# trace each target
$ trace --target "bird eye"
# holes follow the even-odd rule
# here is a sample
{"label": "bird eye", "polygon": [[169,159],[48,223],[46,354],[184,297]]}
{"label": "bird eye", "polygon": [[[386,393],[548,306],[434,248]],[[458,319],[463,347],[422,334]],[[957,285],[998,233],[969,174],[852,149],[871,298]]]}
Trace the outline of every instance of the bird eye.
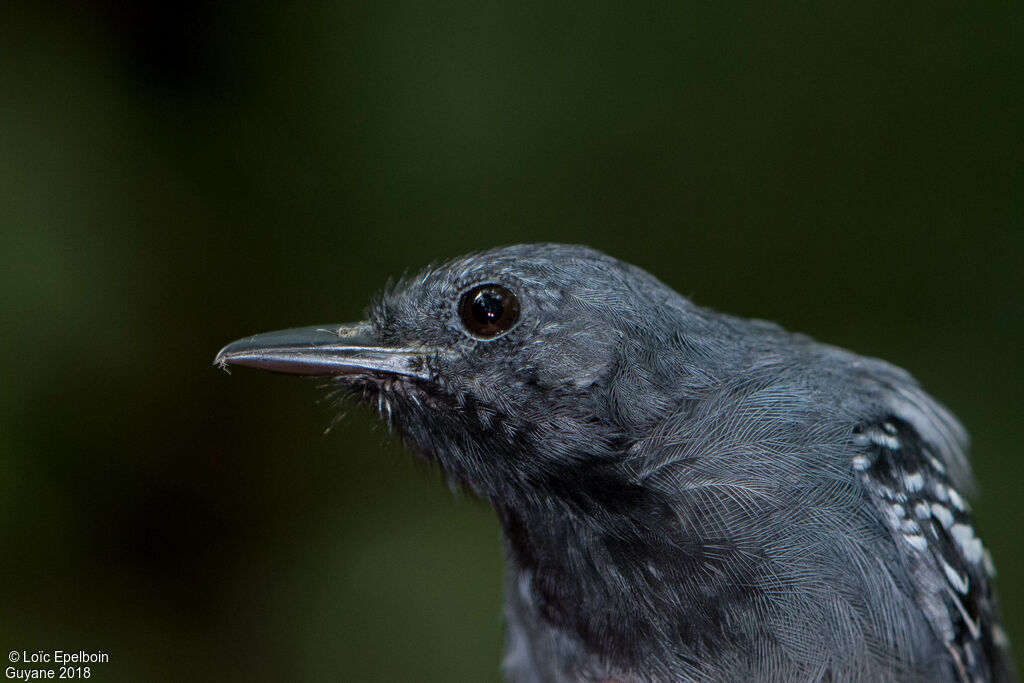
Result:
{"label": "bird eye", "polygon": [[463,295],[459,307],[463,323],[472,336],[481,339],[491,339],[509,331],[519,320],[519,303],[513,292],[505,287],[495,284],[484,284],[472,288]]}

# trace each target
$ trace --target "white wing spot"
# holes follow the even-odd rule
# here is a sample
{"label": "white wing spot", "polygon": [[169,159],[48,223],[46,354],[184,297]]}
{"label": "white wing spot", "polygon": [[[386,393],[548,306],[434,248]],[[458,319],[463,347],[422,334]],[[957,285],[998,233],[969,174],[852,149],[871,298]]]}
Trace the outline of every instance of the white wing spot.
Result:
{"label": "white wing spot", "polygon": [[991,554],[987,548],[983,548],[983,563],[988,576],[994,579],[997,575],[997,571]]}
{"label": "white wing spot", "polygon": [[931,515],[931,510],[929,506],[926,502],[918,502],[915,506],[914,510],[915,514],[918,518],[923,520],[928,519]]}
{"label": "white wing spot", "polygon": [[953,525],[950,531],[952,536],[960,546],[966,560],[970,562],[975,563],[982,560],[983,550],[981,541],[975,534],[973,528],[966,524],[958,523]]}
{"label": "white wing spot", "polygon": [[924,477],[922,473],[918,472],[914,472],[914,473],[906,475],[904,484],[909,492],[920,492],[924,486]]}
{"label": "white wing spot", "polygon": [[921,534],[905,534],[904,537],[908,544],[919,551],[924,551],[928,548],[927,540]]}
{"label": "white wing spot", "polygon": [[953,522],[953,516],[949,509],[942,505],[934,502],[931,506],[931,511],[933,516],[938,519],[944,528],[949,529]]}
{"label": "white wing spot", "polygon": [[908,534],[920,532],[920,527],[917,522],[911,519],[907,519],[902,522],[900,526],[901,531]]}
{"label": "white wing spot", "polygon": [[877,445],[893,450],[898,450],[901,445],[898,438],[889,434],[875,431],[870,431],[868,434],[869,439]]}
{"label": "white wing spot", "polygon": [[862,455],[858,455],[853,458],[853,465],[856,471],[864,471],[870,467],[870,461],[867,456]]}
{"label": "white wing spot", "polygon": [[898,488],[892,488],[878,483],[877,488],[878,493],[884,498],[890,501],[894,501],[898,503],[908,503],[908,497],[906,493]]}
{"label": "white wing spot", "polygon": [[965,501],[956,490],[952,488],[948,488],[949,500],[956,509],[962,512],[967,511],[967,506]]}
{"label": "white wing spot", "polygon": [[969,580],[967,576],[962,576],[944,560],[942,559],[943,569],[946,576],[951,585],[961,594],[967,594],[969,585]]}

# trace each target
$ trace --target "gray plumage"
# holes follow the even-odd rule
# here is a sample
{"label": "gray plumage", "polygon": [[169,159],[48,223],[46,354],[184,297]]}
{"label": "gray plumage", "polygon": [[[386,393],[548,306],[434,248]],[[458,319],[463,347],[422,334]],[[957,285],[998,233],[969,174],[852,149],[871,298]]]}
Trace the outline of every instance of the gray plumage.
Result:
{"label": "gray plumage", "polygon": [[367,322],[254,337],[225,347],[217,362],[335,378],[343,389],[376,404],[415,451],[494,506],[503,526],[507,551],[507,676],[514,681],[1008,681],[1013,675],[991,587],[991,561],[971,525],[964,493],[971,489],[964,432],[955,419],[900,368],[810,340],[767,322],[743,320],[698,307],[645,272],[587,248],[559,245],[523,245],[479,253],[438,266],[391,287],[371,306]]}

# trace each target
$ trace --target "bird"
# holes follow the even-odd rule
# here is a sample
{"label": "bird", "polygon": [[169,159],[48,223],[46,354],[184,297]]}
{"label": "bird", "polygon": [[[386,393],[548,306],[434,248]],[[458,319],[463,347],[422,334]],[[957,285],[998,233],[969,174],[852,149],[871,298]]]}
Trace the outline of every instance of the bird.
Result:
{"label": "bird", "polygon": [[505,677],[514,682],[914,681],[971,683],[1012,681],[1016,675],[993,588],[993,560],[975,531],[966,497],[972,492],[966,433],[955,417],[900,367],[821,343],[766,321],[739,318],[696,305],[645,271],[588,247],[547,243],[497,247],[438,264],[388,286],[369,306],[364,322],[298,328],[243,338],[221,349],[214,363],[329,379],[336,390],[375,407],[416,455],[438,466],[449,480],[492,505],[500,522],[505,552]]}

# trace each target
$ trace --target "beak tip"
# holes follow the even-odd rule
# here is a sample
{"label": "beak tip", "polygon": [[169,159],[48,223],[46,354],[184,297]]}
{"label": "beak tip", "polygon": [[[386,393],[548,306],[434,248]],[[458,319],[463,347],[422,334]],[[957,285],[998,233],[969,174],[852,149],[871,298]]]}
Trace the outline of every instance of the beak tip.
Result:
{"label": "beak tip", "polygon": [[231,364],[231,353],[228,349],[233,345],[229,344],[218,351],[211,365],[216,368],[224,371],[228,374],[231,374],[229,365]]}

